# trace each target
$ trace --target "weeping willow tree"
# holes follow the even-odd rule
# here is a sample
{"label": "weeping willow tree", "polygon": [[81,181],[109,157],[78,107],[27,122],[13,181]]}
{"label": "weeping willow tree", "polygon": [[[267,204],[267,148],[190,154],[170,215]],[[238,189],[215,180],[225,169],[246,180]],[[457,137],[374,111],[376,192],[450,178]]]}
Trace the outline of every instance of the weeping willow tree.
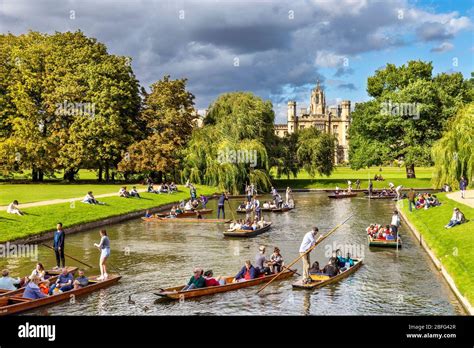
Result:
{"label": "weeping willow tree", "polygon": [[183,179],[196,183],[210,185],[235,194],[243,190],[246,184],[253,183],[258,189],[267,190],[271,185],[268,173],[269,161],[266,145],[271,144],[273,135],[273,124],[274,116],[271,103],[264,101],[250,93],[240,92],[222,94],[211,106],[203,127],[195,130],[188,145],[182,173]]}
{"label": "weeping willow tree", "polygon": [[446,183],[455,188],[459,188],[459,180],[461,176],[465,176],[470,184],[472,184],[474,173],[474,103],[471,103],[458,111],[457,115],[450,121],[447,131],[443,134],[442,138],[435,143],[432,150],[432,156],[435,164],[435,168],[432,182],[437,188]]}

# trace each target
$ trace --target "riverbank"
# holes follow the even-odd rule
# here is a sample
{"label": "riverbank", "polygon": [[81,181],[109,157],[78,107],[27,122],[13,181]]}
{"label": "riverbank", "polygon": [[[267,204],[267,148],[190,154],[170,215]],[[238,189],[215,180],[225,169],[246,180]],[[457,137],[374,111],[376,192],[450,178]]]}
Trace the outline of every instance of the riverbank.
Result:
{"label": "riverbank", "polygon": [[[443,205],[425,210],[414,210],[410,213],[407,200],[400,201],[399,207],[402,217],[420,242],[421,246],[425,249],[440,272],[446,280],[468,313],[474,315],[474,281],[474,237],[472,233],[474,221],[474,209],[448,198],[446,193],[439,193],[438,197]],[[469,221],[449,229],[443,228],[449,221],[456,206],[461,210]]]}
{"label": "riverbank", "polygon": [[[118,221],[110,221],[111,218],[118,217],[127,214],[132,214],[130,218],[136,217],[145,210],[160,207],[189,198],[189,190],[181,186],[179,192],[171,194],[163,194],[141,193],[141,199],[134,198],[107,197],[99,199],[106,205],[92,205],[74,201],[66,203],[54,204],[43,206],[37,206],[24,209],[26,215],[22,216],[8,214],[4,211],[0,211],[0,242],[37,240],[39,235],[50,233],[55,230],[57,222],[62,222],[66,230],[87,224],[86,228],[92,228],[97,227],[89,224],[107,219],[106,223],[112,223]],[[216,188],[206,186],[198,185],[196,186],[198,194],[203,194],[209,196],[216,192]]]}
{"label": "riverbank", "polygon": [[[384,188],[388,188],[389,182],[392,182],[395,186],[402,185],[406,188],[410,187],[423,189],[432,188],[431,180],[432,172],[432,167],[416,167],[415,171],[417,178],[413,179],[407,179],[406,176],[405,168],[393,167],[374,167],[365,169],[355,170],[345,167],[337,167],[329,177],[317,175],[313,178],[303,170],[295,177],[276,179],[272,180],[273,185],[279,189],[283,189],[289,186],[293,189],[335,189],[337,185],[342,189],[346,189],[348,184],[349,179],[352,183],[352,187],[356,189],[356,180],[360,179],[360,189],[368,189],[369,178],[373,184],[374,189]],[[382,175],[384,181],[373,181],[374,175]],[[276,173],[273,169],[272,173],[274,177]]]}

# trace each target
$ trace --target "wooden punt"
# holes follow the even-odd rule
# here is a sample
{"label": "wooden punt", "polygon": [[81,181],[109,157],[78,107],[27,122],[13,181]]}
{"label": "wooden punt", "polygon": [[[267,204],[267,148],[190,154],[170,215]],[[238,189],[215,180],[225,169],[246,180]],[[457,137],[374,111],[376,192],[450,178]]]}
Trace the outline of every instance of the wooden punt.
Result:
{"label": "wooden punt", "polygon": [[294,209],[295,208],[283,207],[281,208],[276,208],[271,210],[272,212],[277,213],[287,212]]}
{"label": "wooden punt", "polygon": [[263,227],[259,229],[253,230],[236,230],[232,231],[228,230],[224,232],[223,231],[224,236],[231,237],[253,237],[265,232],[269,230],[273,222],[269,222],[268,224]]}
{"label": "wooden punt", "polygon": [[371,199],[392,199],[397,198],[397,195],[389,195],[373,196],[368,196],[368,195],[364,198]]}
{"label": "wooden punt", "polygon": [[[50,276],[47,280],[51,282],[51,283],[56,281],[58,277],[61,272],[61,269],[53,269],[49,270],[46,270],[45,273],[46,276]],[[14,294],[22,293],[24,288],[18,288],[20,289],[12,290],[8,290],[0,289],[0,297],[11,295],[16,295]],[[74,275],[78,269],[78,267],[68,266],[67,269],[68,269],[68,273],[70,273]],[[43,282],[40,283],[44,283],[44,280]]]}
{"label": "wooden punt", "polygon": [[144,217],[142,217],[143,220],[147,222],[173,223],[230,223],[232,219],[210,219],[184,218],[179,219],[175,218],[170,218],[152,217],[148,218]]}
{"label": "wooden punt", "polygon": [[[368,243],[369,247],[376,247],[393,248],[397,248],[397,242],[394,240],[374,239],[369,235],[367,235]],[[402,248],[402,241],[399,235],[398,240],[398,248]]]}
{"label": "wooden punt", "polygon": [[350,193],[340,193],[336,194],[334,193],[330,195],[328,195],[328,198],[337,199],[350,198],[355,197],[357,196],[357,192],[354,192]]}
{"label": "wooden punt", "polygon": [[22,297],[23,291],[17,294],[1,297],[0,298],[0,316],[9,315],[34,309],[44,306],[70,300],[72,296],[76,297],[85,295],[106,287],[110,286],[116,283],[120,280],[121,276],[117,275],[109,275],[108,279],[103,281],[99,281],[94,277],[89,277],[89,285],[78,289],[65,292],[39,299],[28,299]]}
{"label": "wooden punt", "polygon": [[[233,283],[232,284],[233,276],[224,277],[226,284],[218,286],[214,286],[197,289],[193,289],[185,291],[181,291],[185,285],[185,284],[178,286],[164,289],[160,289],[160,291],[155,293],[156,295],[166,299],[175,300],[185,299],[211,295],[224,292],[231,291],[253,286],[270,281],[272,279],[277,276],[277,273],[254,279]],[[284,270],[278,277],[278,279],[287,279],[291,277],[295,274],[295,270]]]}
{"label": "wooden punt", "polygon": [[[242,214],[247,214],[246,209],[242,209],[238,208],[237,207],[236,212]],[[261,208],[261,212],[269,212],[273,210],[274,209],[268,208]]]}
{"label": "wooden punt", "polygon": [[291,285],[295,289],[311,289],[320,288],[329,284],[337,282],[349,276],[357,271],[362,265],[362,259],[354,259],[354,266],[353,266],[337,275],[332,277],[321,275],[313,275],[311,276],[313,280],[312,282],[305,284],[303,283],[303,279],[301,278]]}
{"label": "wooden punt", "polygon": [[[196,212],[198,212],[202,215],[209,214],[211,214],[213,210],[211,209],[199,209],[201,210],[185,211],[182,213],[176,215],[177,218],[187,218],[196,216]],[[169,213],[159,213],[155,215],[159,217],[165,217],[169,216]]]}

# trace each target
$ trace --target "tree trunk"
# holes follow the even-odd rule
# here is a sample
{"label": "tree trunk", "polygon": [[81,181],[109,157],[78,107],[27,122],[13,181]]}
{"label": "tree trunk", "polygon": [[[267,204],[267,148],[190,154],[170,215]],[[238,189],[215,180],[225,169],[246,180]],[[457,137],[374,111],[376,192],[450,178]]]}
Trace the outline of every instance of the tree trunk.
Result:
{"label": "tree trunk", "polygon": [[38,181],[38,177],[36,168],[34,166],[32,169],[32,181],[34,182]]}
{"label": "tree trunk", "polygon": [[105,172],[105,181],[108,182],[109,182],[110,178],[109,168],[107,164],[106,163]]}
{"label": "tree trunk", "polygon": [[42,182],[44,179],[44,174],[43,170],[39,169],[41,170],[38,170],[38,181]]}
{"label": "tree trunk", "polygon": [[163,172],[161,171],[159,171],[157,176],[157,180],[159,184],[161,184],[163,179]]}
{"label": "tree trunk", "polygon": [[409,178],[416,178],[415,172],[415,168],[414,164],[411,164],[406,166],[406,177]]}
{"label": "tree trunk", "polygon": [[115,173],[116,175],[115,171],[113,171],[111,176],[112,178],[112,182],[115,182]]}
{"label": "tree trunk", "polygon": [[73,182],[75,177],[75,175],[77,172],[76,170],[72,169],[65,171],[64,176],[64,180],[67,180],[69,182]]}
{"label": "tree trunk", "polygon": [[102,179],[103,174],[103,170],[102,165],[100,168],[99,166],[98,177],[98,182],[102,182],[103,178]]}

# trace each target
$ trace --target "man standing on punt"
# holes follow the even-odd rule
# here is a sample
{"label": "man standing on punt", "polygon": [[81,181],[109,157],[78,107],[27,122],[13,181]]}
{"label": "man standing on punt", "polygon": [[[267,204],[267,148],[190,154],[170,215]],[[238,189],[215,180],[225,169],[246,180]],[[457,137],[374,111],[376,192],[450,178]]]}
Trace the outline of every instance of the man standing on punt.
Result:
{"label": "man standing on punt", "polygon": [[[317,227],[313,227],[311,231],[306,233],[304,237],[300,247],[299,252],[302,257],[303,265],[303,283],[306,284],[312,282],[309,274],[310,264],[310,252],[307,251],[316,243],[315,237],[318,232],[319,231]],[[321,236],[317,239],[321,238]]]}
{"label": "man standing on punt", "polygon": [[64,246],[65,238],[65,233],[63,229],[62,223],[58,223],[57,226],[57,230],[54,234],[53,241],[53,246],[55,253],[56,258],[57,268],[60,268],[60,261],[62,264],[63,269],[65,266]]}

